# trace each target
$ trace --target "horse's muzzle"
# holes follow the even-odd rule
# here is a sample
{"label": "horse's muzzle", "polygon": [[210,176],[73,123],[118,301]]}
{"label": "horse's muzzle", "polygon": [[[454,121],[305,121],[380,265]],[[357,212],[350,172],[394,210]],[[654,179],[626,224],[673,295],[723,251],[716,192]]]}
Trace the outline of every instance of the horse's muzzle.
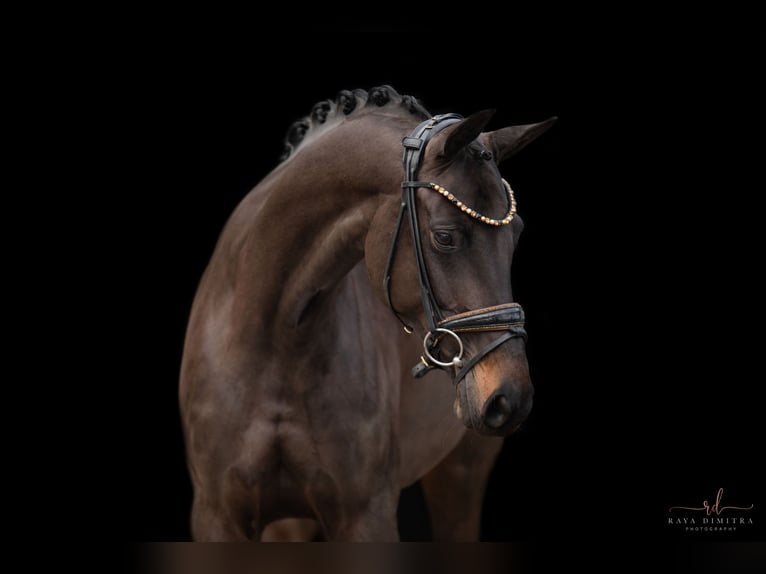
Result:
{"label": "horse's muzzle", "polygon": [[489,355],[461,380],[457,382],[457,398],[454,411],[466,426],[481,434],[500,436],[505,436],[517,430],[527,418],[532,409],[534,389],[530,379],[522,342],[516,340],[507,350]]}
{"label": "horse's muzzle", "polygon": [[506,435],[516,430],[526,419],[532,408],[533,387],[530,385],[522,391],[509,386],[504,386],[494,392],[484,404],[481,414],[481,428],[475,429],[486,434]]}

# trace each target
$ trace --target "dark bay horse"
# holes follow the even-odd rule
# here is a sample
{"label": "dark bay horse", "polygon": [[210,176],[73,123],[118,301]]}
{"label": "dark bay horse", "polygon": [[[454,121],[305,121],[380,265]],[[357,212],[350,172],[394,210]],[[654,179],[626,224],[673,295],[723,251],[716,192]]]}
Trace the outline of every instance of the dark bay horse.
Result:
{"label": "dark bay horse", "polygon": [[545,131],[553,121],[482,132],[492,113],[430,115],[416,99],[386,86],[346,92],[315,105],[310,115],[289,128],[283,160],[240,203],[225,226],[196,293],[189,320],[180,375],[180,402],[189,468],[193,484],[192,535],[197,540],[264,540],[313,536],[312,524],[326,540],[387,541],[398,540],[396,512],[401,489],[421,479],[435,539],[478,540],[485,485],[505,437],[521,425],[531,409],[533,393],[525,353],[524,316],[511,291],[511,261],[522,227],[512,189],[501,176],[497,165]]}

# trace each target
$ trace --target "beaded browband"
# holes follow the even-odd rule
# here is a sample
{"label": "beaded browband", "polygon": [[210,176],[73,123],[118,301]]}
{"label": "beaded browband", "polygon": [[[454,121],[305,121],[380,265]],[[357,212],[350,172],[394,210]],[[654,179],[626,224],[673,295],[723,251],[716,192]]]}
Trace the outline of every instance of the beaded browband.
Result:
{"label": "beaded browband", "polygon": [[432,182],[407,182],[406,185],[414,187],[427,187],[432,189],[447,199],[454,205],[469,216],[488,225],[498,226],[510,224],[516,213],[516,202],[513,191],[507,181],[501,178],[508,195],[509,203],[509,209],[505,216],[501,219],[496,219],[485,216],[466,205],[444,187]]}

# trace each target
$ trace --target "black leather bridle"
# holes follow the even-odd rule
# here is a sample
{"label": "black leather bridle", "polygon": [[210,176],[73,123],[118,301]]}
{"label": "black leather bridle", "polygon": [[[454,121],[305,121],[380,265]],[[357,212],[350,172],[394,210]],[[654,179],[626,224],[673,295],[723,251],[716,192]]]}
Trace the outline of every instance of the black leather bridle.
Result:
{"label": "black leather bridle", "polygon": [[[463,119],[459,114],[450,113],[436,116],[419,124],[402,142],[404,149],[403,159],[404,177],[402,184],[402,198],[397,222],[384,275],[384,289],[389,307],[408,333],[412,333],[413,329],[396,310],[391,299],[391,273],[400,232],[406,213],[410,225],[423,307],[428,325],[428,330],[423,342],[424,350],[421,360],[412,370],[413,377],[419,378],[436,368],[455,370],[454,383],[458,384],[473,367],[488,354],[512,338],[521,337],[526,341],[527,336],[524,326],[524,310],[516,303],[508,303],[444,317],[437,302],[429,279],[424,257],[417,215],[416,190],[421,187],[429,187],[433,189],[444,189],[431,182],[416,180],[428,141],[441,130]],[[463,344],[459,334],[494,331],[503,333],[478,352],[468,362],[463,361]],[[455,339],[459,348],[457,354],[449,361],[442,361],[438,356],[438,344],[446,335]],[[452,203],[459,203],[450,195]],[[498,225],[498,221],[492,220],[493,224]]]}

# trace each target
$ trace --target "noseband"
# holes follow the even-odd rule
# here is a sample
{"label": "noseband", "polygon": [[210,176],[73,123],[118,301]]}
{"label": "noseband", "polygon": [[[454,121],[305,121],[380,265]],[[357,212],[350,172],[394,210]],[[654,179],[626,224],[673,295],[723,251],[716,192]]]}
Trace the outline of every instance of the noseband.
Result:
{"label": "noseband", "polygon": [[[501,180],[508,194],[509,210],[503,219],[495,219],[482,215],[461,202],[451,193],[440,185],[430,182],[417,180],[417,175],[428,141],[444,128],[463,119],[461,115],[449,113],[436,116],[423,122],[407,137],[402,140],[404,151],[403,157],[404,179],[402,183],[402,200],[384,277],[384,288],[389,306],[408,334],[414,331],[396,310],[391,299],[391,273],[400,232],[406,213],[410,225],[423,307],[428,325],[428,330],[423,341],[424,351],[420,362],[412,370],[413,376],[418,379],[435,368],[455,370],[454,384],[458,384],[480,360],[507,341],[515,337],[528,338],[524,326],[524,314],[521,306],[515,303],[507,303],[444,317],[437,302],[430,283],[425,263],[417,216],[416,189],[423,187],[430,188],[444,197],[469,216],[481,223],[496,227],[510,224],[516,212],[516,205],[513,193],[508,183]],[[503,332],[500,336],[482,349],[467,362],[463,361],[463,343],[459,334],[488,331]],[[438,345],[446,337],[454,338],[458,346],[458,353],[450,361],[443,361],[438,356]]]}

